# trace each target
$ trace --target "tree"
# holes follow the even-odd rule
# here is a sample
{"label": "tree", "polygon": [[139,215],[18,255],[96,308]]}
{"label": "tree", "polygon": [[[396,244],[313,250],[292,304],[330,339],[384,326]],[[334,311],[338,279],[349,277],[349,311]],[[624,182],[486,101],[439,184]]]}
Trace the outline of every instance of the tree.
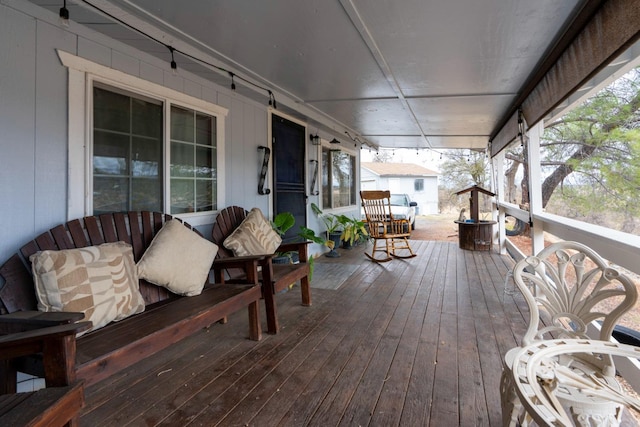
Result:
{"label": "tree", "polygon": [[440,166],[439,211],[456,210],[469,207],[467,199],[461,199],[453,194],[458,191],[476,185],[489,189],[490,177],[490,171],[488,158],[484,152],[460,150],[449,150],[443,153],[446,159]]}
{"label": "tree", "polygon": [[[640,199],[636,197],[640,189],[640,69],[634,69],[558,120],[547,125],[541,140],[542,194],[542,204],[545,209],[553,198],[559,200],[554,209],[562,208],[570,211],[570,216],[587,220],[589,215],[600,215],[595,221],[604,222],[606,217],[623,225],[603,224],[629,232],[633,232],[640,207]],[[509,197],[515,194],[516,176],[522,168],[520,205],[528,205],[527,175],[525,154],[526,138],[522,147],[518,144],[507,152],[506,180],[509,186]],[[616,214],[602,215],[606,212],[615,212]]]}

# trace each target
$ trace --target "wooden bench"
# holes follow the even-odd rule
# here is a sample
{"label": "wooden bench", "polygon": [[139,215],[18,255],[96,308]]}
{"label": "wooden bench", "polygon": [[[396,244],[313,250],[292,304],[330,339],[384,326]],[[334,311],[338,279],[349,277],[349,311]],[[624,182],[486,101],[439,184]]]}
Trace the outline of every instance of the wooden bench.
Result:
{"label": "wooden bench", "polygon": [[[254,257],[235,261],[229,264],[248,272],[245,285],[219,284],[207,283],[201,295],[182,297],[140,279],[140,290],[145,302],[145,311],[88,333],[77,338],[75,358],[60,363],[60,369],[75,370],[76,376],[88,386],[159,351],[199,330],[219,321],[224,321],[228,315],[246,307],[249,314],[249,337],[255,341],[261,338],[259,307],[261,292],[255,272],[260,258]],[[60,225],[42,234],[24,246],[0,268],[0,300],[1,321],[19,324],[23,331],[56,324],[72,323],[82,319],[83,315],[76,313],[38,313],[33,280],[30,273],[29,256],[38,251],[79,248],[110,242],[123,241],[132,244],[135,262],[139,260],[157,232],[173,217],[161,213],[141,212],[129,212],[87,217]],[[32,365],[23,360],[20,364],[5,365],[1,373],[3,382],[1,393],[15,393],[16,371],[42,376],[41,364]],[[185,223],[186,227],[199,234],[197,230]]]}
{"label": "wooden bench", "polygon": [[[275,252],[299,252],[299,264],[273,264],[269,255],[260,261],[261,272],[256,272],[262,285],[269,333],[277,333],[279,329],[276,304],[274,294],[286,289],[292,284],[299,280],[302,297],[302,305],[311,306],[311,292],[309,279],[310,269],[308,261],[308,242],[283,243]],[[241,283],[245,280],[246,270],[230,269],[222,261],[228,261],[234,258],[234,253],[224,247],[223,242],[242,222],[249,212],[239,206],[231,206],[220,211],[217,217],[212,230],[212,239],[219,247],[214,268],[216,282]],[[226,269],[228,277],[223,276]]]}
{"label": "wooden bench", "polygon": [[67,426],[76,426],[78,422],[78,414],[84,403],[84,393],[83,382],[76,380],[74,370],[65,371],[57,368],[62,355],[65,359],[75,353],[75,333],[86,330],[91,326],[91,322],[83,322],[45,327],[24,332],[10,333],[15,328],[20,328],[20,323],[3,322],[0,326],[5,335],[0,336],[0,359],[3,364],[9,364],[14,359],[34,354],[42,354],[44,369],[44,376],[47,388],[31,392],[0,395],[0,426],[40,426],[44,427]]}

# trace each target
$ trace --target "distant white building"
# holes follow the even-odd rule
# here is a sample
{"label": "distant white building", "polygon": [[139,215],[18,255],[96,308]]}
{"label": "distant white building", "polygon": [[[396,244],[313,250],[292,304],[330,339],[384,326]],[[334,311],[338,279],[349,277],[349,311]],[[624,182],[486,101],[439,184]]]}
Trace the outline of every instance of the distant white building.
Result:
{"label": "distant white building", "polygon": [[418,203],[418,214],[438,214],[438,173],[434,171],[418,165],[409,163],[395,163],[361,162],[361,190],[388,190],[392,193],[406,193],[414,201]]}

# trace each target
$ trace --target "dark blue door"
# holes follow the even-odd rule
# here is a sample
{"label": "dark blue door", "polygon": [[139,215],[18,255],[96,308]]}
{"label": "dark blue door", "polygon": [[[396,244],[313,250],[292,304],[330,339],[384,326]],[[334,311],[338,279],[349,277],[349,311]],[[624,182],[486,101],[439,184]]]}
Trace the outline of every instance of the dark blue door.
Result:
{"label": "dark blue door", "polygon": [[284,240],[294,240],[299,232],[299,226],[306,226],[305,160],[305,127],[276,115],[272,115],[272,122],[274,174],[274,190],[273,194],[275,215],[281,212],[291,212],[295,218],[295,225],[285,235]]}

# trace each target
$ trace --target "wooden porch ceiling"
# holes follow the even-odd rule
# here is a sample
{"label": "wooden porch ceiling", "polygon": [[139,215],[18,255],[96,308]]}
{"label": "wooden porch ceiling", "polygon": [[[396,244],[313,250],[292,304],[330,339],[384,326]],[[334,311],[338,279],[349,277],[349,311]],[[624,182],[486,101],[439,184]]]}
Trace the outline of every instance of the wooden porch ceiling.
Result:
{"label": "wooden porch ceiling", "polygon": [[[314,305],[308,308],[300,306],[298,290],[277,296],[282,329],[278,335],[268,335],[259,343],[245,339],[246,317],[243,312],[231,317],[227,325],[216,325],[88,389],[81,425],[225,425],[260,426],[283,425],[376,425],[385,426],[501,425],[499,386],[502,356],[525,331],[526,308],[521,298],[508,297],[503,304],[504,273],[513,266],[510,258],[493,253],[463,251],[454,242],[412,241],[418,257],[408,260],[397,260],[381,265],[366,260],[360,248],[343,252],[339,259],[318,258],[313,283],[321,284],[347,277],[338,289],[313,289]],[[340,264],[351,274],[340,276]]]}

